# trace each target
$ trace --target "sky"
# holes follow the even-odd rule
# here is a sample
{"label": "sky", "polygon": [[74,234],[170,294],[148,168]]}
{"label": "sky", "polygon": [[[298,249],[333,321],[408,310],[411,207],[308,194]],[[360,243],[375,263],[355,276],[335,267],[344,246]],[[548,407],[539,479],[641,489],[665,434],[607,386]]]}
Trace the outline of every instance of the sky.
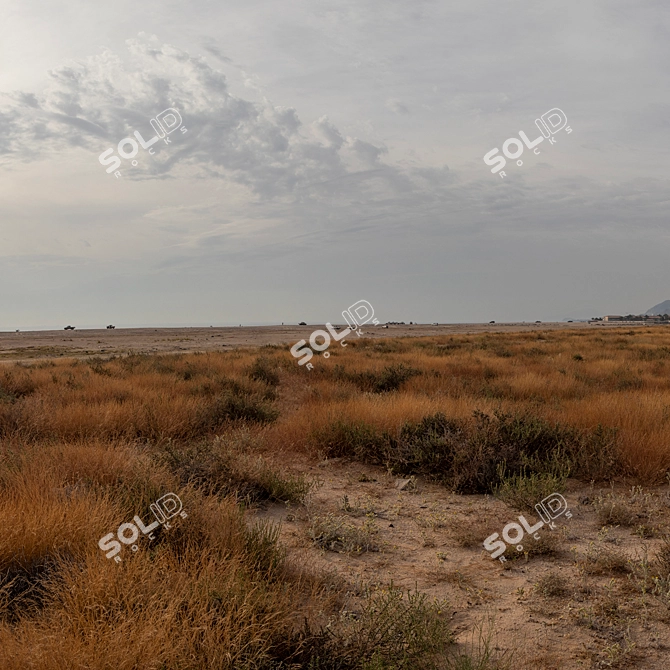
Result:
{"label": "sky", "polygon": [[[441,0],[204,0],[174,1],[6,0],[0,7],[0,330],[116,326],[205,325],[342,322],[341,312],[361,299],[370,302],[378,320],[429,323],[579,319],[597,315],[639,313],[670,297],[668,151],[670,144],[670,5],[660,0],[565,2]],[[510,139],[506,164],[500,173],[483,158]]]}

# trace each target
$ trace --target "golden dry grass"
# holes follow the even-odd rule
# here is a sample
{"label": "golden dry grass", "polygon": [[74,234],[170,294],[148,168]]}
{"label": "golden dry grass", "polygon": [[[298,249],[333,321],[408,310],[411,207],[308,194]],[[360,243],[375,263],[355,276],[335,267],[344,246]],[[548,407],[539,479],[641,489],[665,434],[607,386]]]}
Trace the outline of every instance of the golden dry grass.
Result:
{"label": "golden dry grass", "polygon": [[[324,590],[324,582],[285,565],[270,528],[248,529],[235,499],[204,496],[189,488],[179,488],[174,477],[128,445],[88,444],[35,445],[4,453],[0,521],[5,529],[0,543],[0,668],[172,668],[185,667],[246,668],[267,667],[270,659],[294,653],[287,641],[317,600],[320,608],[332,606],[332,599]],[[189,514],[171,529],[160,532],[155,541],[140,540],[136,554],[126,548],[121,563],[106,559],[97,544],[100,537],[138,513],[146,520],[149,516],[148,505],[169,490],[177,492]]]}
{"label": "golden dry grass", "polygon": [[[321,438],[335,425],[364,426],[371,436],[399,436],[405,425],[422,426],[426,417],[444,416],[444,426],[475,426],[474,412],[520,414],[590,435],[600,427],[616,430],[617,457],[612,476],[627,475],[649,485],[663,480],[670,467],[670,331],[660,327],[602,332],[562,331],[389,340],[361,339],[335,351],[329,359],[315,358],[313,372],[300,367],[283,346],[221,353],[129,357],[90,361],[64,360],[5,365],[0,370],[0,627],[0,668],[200,668],[281,669],[308,667],[318,653],[334,658],[332,644],[317,630],[341,605],[327,578],[286,563],[272,528],[248,529],[235,495],[251,488],[270,499],[304,495],[304,481],[292,480],[276,468],[292,451],[317,457],[326,455]],[[135,553],[125,546],[120,564],[106,558],[97,541],[137,515],[149,519],[149,505],[168,492],[178,493],[189,515],[151,541],[142,537]],[[364,668],[362,658],[347,665],[312,665],[317,668]],[[416,656],[410,663],[375,667],[424,667]],[[345,650],[346,634],[335,644]]]}
{"label": "golden dry grass", "polygon": [[[284,415],[274,430],[286,442],[305,447],[311,432],[337,419],[365,422],[381,430],[398,429],[405,421],[415,421],[438,410],[454,419],[467,419],[476,410],[528,413],[544,419],[591,432],[599,425],[616,429],[624,469],[647,483],[659,483],[670,467],[670,440],[667,429],[670,416],[670,330],[655,328],[601,332],[563,331],[391,340],[358,340],[326,360],[317,360],[313,371],[304,373],[291,385],[292,394],[299,395],[301,411]],[[347,371],[380,373],[385,367],[404,364],[423,372],[403,383],[397,392],[377,394],[361,392],[352,381],[336,381],[335,365]]]}

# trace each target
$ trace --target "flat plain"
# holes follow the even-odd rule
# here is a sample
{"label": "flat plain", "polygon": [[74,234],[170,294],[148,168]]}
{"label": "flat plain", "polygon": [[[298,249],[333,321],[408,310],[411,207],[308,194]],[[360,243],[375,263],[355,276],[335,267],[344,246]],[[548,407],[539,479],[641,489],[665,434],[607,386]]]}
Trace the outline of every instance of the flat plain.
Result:
{"label": "flat plain", "polygon": [[[247,346],[294,343],[302,339],[308,340],[314,329],[323,328],[324,324],[302,326],[249,326],[227,327],[152,328],[85,329],[71,331],[53,330],[10,332],[0,332],[0,360],[9,360],[69,356],[118,355],[130,353],[174,353],[194,351],[210,351]],[[593,328],[608,329],[615,325],[603,323],[596,325],[585,323],[552,322],[543,324],[528,323],[415,325],[363,326],[364,336],[375,338],[384,337],[429,336],[462,333],[483,333],[524,331],[540,328],[544,330]]]}
{"label": "flat plain", "polygon": [[[0,346],[5,358],[0,374],[0,605],[0,668],[210,668],[288,670],[469,669],[666,668],[670,644],[670,332],[663,327],[615,327],[583,324],[372,327],[305,370],[290,354],[287,347],[316,328],[205,329],[2,334]],[[170,492],[180,497],[186,516],[121,546],[117,556],[108,558],[98,542],[136,519],[148,524],[153,503]],[[483,542],[523,516],[532,525],[540,520],[535,505],[557,492],[565,498],[570,513],[505,547],[504,562],[493,559]]]}

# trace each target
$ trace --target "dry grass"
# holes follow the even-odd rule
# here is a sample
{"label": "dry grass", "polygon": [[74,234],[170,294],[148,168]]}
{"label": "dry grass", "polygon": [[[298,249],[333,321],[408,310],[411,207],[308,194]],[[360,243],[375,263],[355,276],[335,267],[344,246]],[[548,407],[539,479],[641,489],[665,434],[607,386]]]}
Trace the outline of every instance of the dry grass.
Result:
{"label": "dry grass", "polygon": [[151,450],[156,461],[165,466],[178,477],[182,485],[190,484],[210,495],[235,495],[247,505],[267,501],[299,504],[303,502],[313,485],[302,473],[294,474],[279,472],[269,459],[258,454],[263,450],[263,437],[244,428],[210,439],[197,440],[184,444],[169,442],[153,446]]}
{"label": "dry grass", "polygon": [[104,361],[61,361],[52,366],[16,364],[0,373],[0,437],[33,441],[43,439],[137,439],[142,440],[185,439],[216,432],[232,422],[265,423],[273,421],[277,415],[272,405],[275,394],[272,387],[245,370],[253,359],[250,355],[239,354],[227,357],[208,354],[185,356],[154,356],[136,355]]}
{"label": "dry grass", "polygon": [[566,596],[569,590],[569,585],[567,580],[560,575],[554,572],[548,572],[541,577],[535,585],[535,590],[542,596],[546,598],[554,598]]}
{"label": "dry grass", "polygon": [[[394,340],[358,339],[306,372],[283,348],[169,356],[136,355],[108,360],[63,360],[1,366],[0,380],[0,668],[17,668],[215,668],[244,670],[422,668],[449,640],[438,611],[420,598],[388,591],[346,605],[358,614],[344,619],[342,596],[327,577],[287,562],[272,525],[248,527],[241,506],[276,501],[301,504],[312,483],[281,466],[284,454],[296,452],[312,457],[341,456],[384,465],[395,474],[431,476],[457,491],[502,492],[522,506],[567,476],[602,481],[626,475],[650,486],[663,480],[670,469],[670,331],[657,328],[631,331],[521,333]],[[374,510],[357,499],[341,503],[349,519],[314,519],[313,539],[325,548],[353,552],[379,549],[371,517]],[[134,518],[151,519],[150,505],[170,491],[180,495],[188,516],[123,550],[121,563],[106,558],[97,540]],[[627,499],[604,495],[596,502],[602,524],[640,526],[654,522],[654,501],[636,489]],[[595,548],[578,563],[587,575],[631,574],[625,556]],[[457,542],[469,546],[489,534],[476,520],[444,520]],[[667,601],[668,551],[664,544],[648,587],[655,597]],[[546,533],[514,556],[555,551],[555,533]],[[375,638],[382,618],[389,622],[387,638]],[[549,582],[538,587],[550,594],[556,585]],[[411,652],[398,641],[416,640]]]}
{"label": "dry grass", "polygon": [[[518,333],[475,336],[470,335],[396,340],[357,340],[338,353],[336,362],[320,360],[309,373],[287,360],[286,368],[293,378],[288,383],[304,411],[284,416],[273,431],[277,439],[303,449],[319,450],[318,438],[335,422],[366,427],[378,434],[398,432],[405,423],[417,423],[427,416],[440,412],[453,421],[471,422],[476,409],[490,416],[497,410],[514,414],[525,414],[590,435],[604,430],[617,445],[616,465],[619,473],[631,474],[648,484],[660,483],[670,468],[670,446],[667,427],[670,415],[670,330],[653,328],[630,331],[586,332],[575,331]],[[350,379],[362,374],[382,375],[385,369],[402,366],[421,372],[401,382],[396,391],[378,393],[361,391]],[[606,478],[613,462],[597,464],[598,478]],[[594,460],[600,451],[593,444],[586,460]],[[578,352],[583,360],[572,358]]]}
{"label": "dry grass", "polygon": [[[339,617],[328,579],[287,564],[278,540],[278,528],[268,523],[248,527],[235,498],[206,495],[191,487],[180,487],[177,477],[140,451],[126,445],[56,444],[4,452],[0,519],[5,530],[0,545],[0,668],[17,668],[109,667],[163,669],[181,667],[247,669],[304,667],[318,650],[327,648],[330,660],[318,668],[361,668],[351,660],[351,627],[338,623],[338,634],[322,632],[323,616]],[[143,537],[135,553],[126,548],[120,563],[106,559],[98,547],[100,537],[137,513],[145,521],[151,516],[147,505],[167,491],[177,492],[189,514],[168,530],[160,529],[153,541]],[[395,623],[392,636],[379,641],[388,648],[386,658],[398,653],[396,640],[411,632],[414,625],[431,626],[433,633],[423,635],[421,644],[431,651],[449,642],[444,623],[433,623],[433,607],[424,599],[404,600],[393,597],[382,613]],[[362,607],[369,623],[355,625],[361,644],[380,633],[370,626],[379,599],[371,597]],[[396,667],[425,667],[421,658],[423,647],[416,646],[410,663]]]}
{"label": "dry grass", "polygon": [[380,551],[381,548],[376,538],[378,530],[373,520],[369,518],[359,524],[351,523],[344,517],[338,517],[331,515],[313,517],[307,530],[308,536],[316,546],[329,551],[348,553],[357,553],[373,551]]}
{"label": "dry grass", "polygon": [[[141,356],[93,362],[63,361],[5,367],[0,374],[0,518],[4,529],[0,544],[0,668],[60,668],[66,667],[174,669],[187,667],[250,670],[273,670],[308,667],[336,670],[363,668],[365,663],[431,668],[429,657],[450,643],[446,625],[425,597],[370,594],[346,606],[358,614],[354,624],[341,619],[344,603],[329,577],[288,562],[278,541],[279,529],[271,524],[246,525],[243,506],[266,501],[301,503],[312,483],[276,465],[282,454],[267,444],[266,430],[278,416],[276,390],[286,372],[279,359],[247,352],[223,355]],[[153,517],[149,506],[170,491],[181,497],[186,515],[123,547],[118,561],[106,558],[98,540],[138,516],[147,525]],[[373,619],[393,622],[381,636]],[[410,649],[398,644],[410,636],[416,641]]]}
{"label": "dry grass", "polygon": [[597,546],[592,544],[586,552],[583,558],[578,561],[578,566],[585,574],[592,575],[602,575],[625,574],[631,572],[631,562],[624,554],[618,551],[601,546]]}

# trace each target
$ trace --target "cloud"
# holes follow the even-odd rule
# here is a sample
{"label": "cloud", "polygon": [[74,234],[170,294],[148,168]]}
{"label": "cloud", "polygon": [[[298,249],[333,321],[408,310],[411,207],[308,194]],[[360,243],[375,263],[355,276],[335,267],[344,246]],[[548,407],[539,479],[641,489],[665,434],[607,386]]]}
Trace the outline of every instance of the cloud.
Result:
{"label": "cloud", "polygon": [[[50,83],[42,95],[20,92],[10,95],[2,111],[2,131],[0,149],[5,159],[24,161],[51,158],[70,148],[86,148],[95,156],[108,147],[116,150],[117,143],[137,130],[147,142],[154,134],[148,121],[170,106],[180,111],[186,132],[171,135],[171,147],[158,142],[148,167],[135,168],[122,160],[123,177],[138,179],[193,176],[228,178],[246,186],[253,193],[267,198],[280,197],[315,183],[323,183],[344,177],[360,168],[377,165],[386,148],[343,134],[325,115],[306,127],[302,123],[295,108],[273,105],[271,101],[253,102],[231,94],[225,74],[213,68],[203,59],[147,35],[127,41],[127,52],[121,56],[108,51],[78,63],[65,65],[49,72]],[[208,51],[224,61],[218,49],[209,46]]]}
{"label": "cloud", "polygon": [[386,103],[386,107],[391,111],[397,114],[404,115],[410,114],[410,110],[408,106],[402,102],[396,99],[389,99]]}
{"label": "cloud", "polygon": [[210,43],[206,43],[203,48],[209,53],[214,56],[223,63],[229,64],[233,62],[232,59],[224,55],[222,51],[217,47]]}

